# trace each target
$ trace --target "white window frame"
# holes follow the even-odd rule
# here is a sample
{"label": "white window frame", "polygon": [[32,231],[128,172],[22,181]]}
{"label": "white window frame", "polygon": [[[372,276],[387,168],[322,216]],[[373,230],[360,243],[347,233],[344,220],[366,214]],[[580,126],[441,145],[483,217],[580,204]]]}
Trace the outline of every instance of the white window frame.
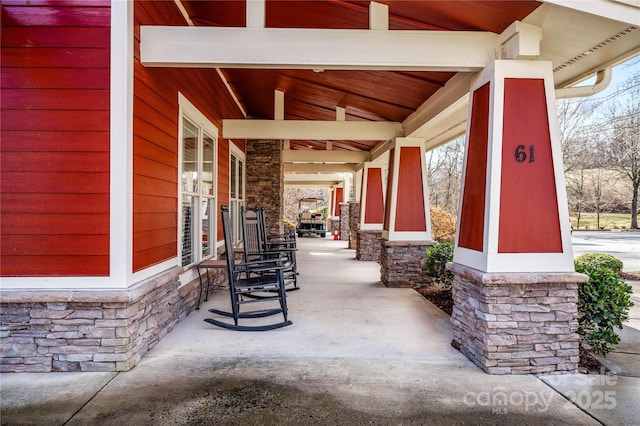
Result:
{"label": "white window frame", "polygon": [[[237,205],[231,216],[232,228],[234,238],[233,245],[239,245],[242,240],[240,217],[240,208],[245,205],[246,199],[246,162],[245,153],[232,142],[234,141],[230,141],[229,164],[229,200],[230,210],[233,203],[237,201]],[[232,157],[236,157],[242,164],[242,185],[235,193],[241,197],[232,198],[232,161]],[[239,171],[236,166],[236,175]]]}
{"label": "white window frame", "polygon": [[[183,244],[181,235],[182,231],[183,218],[182,203],[183,195],[191,195],[195,197],[197,206],[202,206],[203,200],[212,199],[210,224],[211,228],[209,242],[210,254],[202,257],[202,237],[198,238],[202,233],[202,208],[194,209],[193,229],[192,233],[195,237],[195,245],[193,249],[193,261],[183,267],[190,272],[183,282],[187,282],[196,278],[195,265],[206,259],[217,258],[216,242],[217,238],[217,216],[218,172],[218,128],[187,99],[182,93],[178,92],[179,113],[178,122],[178,183],[179,187],[178,194],[178,233],[177,237],[178,261],[182,265],[182,248]],[[198,193],[185,192],[182,184],[183,162],[183,120],[186,118],[199,129],[198,144]],[[202,195],[202,166],[203,138],[204,134],[213,139],[213,195]]]}

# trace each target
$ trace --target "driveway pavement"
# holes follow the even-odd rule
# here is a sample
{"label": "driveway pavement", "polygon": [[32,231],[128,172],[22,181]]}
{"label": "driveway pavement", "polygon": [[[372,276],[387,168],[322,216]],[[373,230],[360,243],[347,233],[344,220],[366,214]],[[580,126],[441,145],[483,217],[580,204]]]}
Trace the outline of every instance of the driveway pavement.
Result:
{"label": "driveway pavement", "polygon": [[589,252],[605,253],[610,254],[623,261],[623,271],[628,272],[640,272],[640,232],[624,231],[572,231],[572,242],[575,256]]}

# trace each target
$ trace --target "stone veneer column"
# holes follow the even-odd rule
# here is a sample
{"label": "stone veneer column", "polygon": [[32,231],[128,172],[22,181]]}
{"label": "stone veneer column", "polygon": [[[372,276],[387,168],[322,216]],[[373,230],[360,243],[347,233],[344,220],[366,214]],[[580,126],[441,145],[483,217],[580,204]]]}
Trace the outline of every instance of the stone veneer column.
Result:
{"label": "stone veneer column", "polygon": [[357,234],[359,222],[360,204],[359,202],[349,202],[349,243],[348,248],[353,249],[357,249]]}
{"label": "stone veneer column", "polygon": [[373,261],[380,262],[381,244],[382,230],[358,230],[357,233],[356,256],[356,260],[367,261]]}
{"label": "stone veneer column", "polygon": [[345,202],[339,204],[340,211],[339,234],[339,239],[345,241],[349,241],[349,230],[350,232],[349,225],[349,203],[343,203]]}
{"label": "stone veneer column", "polygon": [[434,242],[422,242],[390,241],[382,239],[381,243],[380,258],[379,262],[381,266],[381,279],[387,287],[415,287],[421,284],[426,284],[427,280],[422,268],[427,247]]}
{"label": "stone veneer column", "polygon": [[250,208],[263,207],[264,211],[267,230],[268,234],[282,234],[284,230],[284,161],[283,156],[284,142],[280,140],[247,140],[246,145],[246,206]]}
{"label": "stone veneer column", "polygon": [[578,325],[577,319],[578,283],[586,280],[585,275],[574,273],[486,273],[461,265],[451,263],[447,266],[455,275],[452,287],[454,306],[451,320],[454,326],[453,341],[466,356],[489,374],[536,374],[576,370],[579,362],[579,345],[580,337],[576,332]]}
{"label": "stone veneer column", "polygon": [[380,260],[381,270],[381,281],[388,287],[412,287],[427,281],[422,269],[427,247],[432,244],[425,159],[424,138],[396,138],[389,152],[389,170],[383,230],[382,231]]}

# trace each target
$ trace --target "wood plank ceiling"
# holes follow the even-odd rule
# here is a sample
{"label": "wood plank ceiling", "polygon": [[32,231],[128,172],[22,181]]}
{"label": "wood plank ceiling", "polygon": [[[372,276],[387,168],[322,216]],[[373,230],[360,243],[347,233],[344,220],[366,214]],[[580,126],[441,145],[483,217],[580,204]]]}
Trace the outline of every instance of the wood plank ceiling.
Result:
{"label": "wood plank ceiling", "polygon": [[[285,92],[285,119],[300,120],[336,120],[336,107],[345,108],[347,121],[403,121],[449,80],[455,74],[450,72],[337,71],[238,69],[221,70],[251,118],[272,119],[274,112],[274,90]],[[522,20],[542,3],[535,1],[522,0],[474,1],[415,1],[377,0],[389,6],[389,30],[402,30],[492,31],[499,34],[515,20]],[[367,29],[369,25],[369,1],[323,0],[266,0],[265,24],[267,28]],[[237,0],[221,1],[181,0],[195,26],[213,26],[244,27],[246,19],[246,2]],[[370,151],[379,141],[332,141],[333,150]],[[326,149],[326,141],[291,141],[291,149]]]}

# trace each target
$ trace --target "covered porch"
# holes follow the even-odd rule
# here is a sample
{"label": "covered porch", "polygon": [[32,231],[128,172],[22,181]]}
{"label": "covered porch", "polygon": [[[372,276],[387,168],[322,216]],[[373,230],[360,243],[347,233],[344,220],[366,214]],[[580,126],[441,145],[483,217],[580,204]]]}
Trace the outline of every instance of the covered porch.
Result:
{"label": "covered porch", "polygon": [[450,345],[453,329],[448,317],[410,288],[386,288],[379,280],[379,266],[373,262],[354,261],[354,251],[347,249],[346,242],[315,238],[300,239],[299,266],[301,291],[291,293],[288,299],[292,326],[266,333],[239,333],[212,327],[203,321],[211,307],[228,307],[228,293],[214,290],[209,300],[152,348],[137,367],[127,372],[39,373],[19,373],[2,376],[2,417],[22,424],[113,424],[123,421],[134,424],[371,424],[528,424],[553,423],[580,424],[599,424],[591,415],[606,424],[633,423],[638,379],[617,376],[615,384],[593,383],[591,389],[585,382],[598,377],[570,375],[553,376],[554,382],[574,391],[615,391],[617,406],[615,410],[580,410],[542,379],[532,375],[488,376]]}

